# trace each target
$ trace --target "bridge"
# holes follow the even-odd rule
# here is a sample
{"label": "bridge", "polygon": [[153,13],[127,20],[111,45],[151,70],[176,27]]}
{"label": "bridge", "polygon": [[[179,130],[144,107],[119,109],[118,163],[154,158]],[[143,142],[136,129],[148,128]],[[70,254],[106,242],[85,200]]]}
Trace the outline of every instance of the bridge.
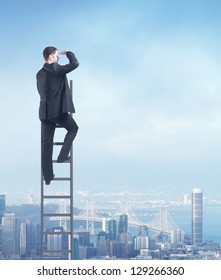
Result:
{"label": "bridge", "polygon": [[[74,221],[86,221],[86,229],[93,233],[94,229],[94,222],[100,222],[102,223],[108,220],[116,219],[118,214],[126,214],[128,217],[128,225],[132,227],[136,227],[145,226],[150,230],[158,233],[162,233],[170,236],[171,231],[174,231],[178,229],[178,227],[174,221],[168,210],[165,208],[161,208],[159,212],[155,216],[149,223],[144,223],[139,220],[131,209],[129,209],[126,203],[123,203],[123,207],[119,210],[116,209],[115,213],[107,217],[103,215],[99,209],[95,209],[92,202],[88,202],[86,208],[81,210],[79,214],[73,217]],[[66,213],[68,205],[66,205],[65,201],[61,199],[59,210],[58,208],[59,213]],[[60,225],[66,228],[66,221],[65,217],[60,218],[54,217],[49,220],[60,220]]]}

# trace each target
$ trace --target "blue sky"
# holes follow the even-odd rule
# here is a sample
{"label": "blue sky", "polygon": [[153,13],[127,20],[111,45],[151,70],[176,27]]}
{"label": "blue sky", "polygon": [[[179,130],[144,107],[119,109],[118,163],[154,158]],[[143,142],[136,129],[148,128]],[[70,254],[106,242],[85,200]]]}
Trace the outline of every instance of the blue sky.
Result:
{"label": "blue sky", "polygon": [[[92,193],[98,191],[140,190],[148,192],[149,189],[158,188],[182,194],[196,187],[201,187],[207,196],[221,197],[221,178],[220,174],[221,162],[221,38],[221,1],[211,0],[176,1],[172,0],[125,0],[101,1],[95,0],[49,1],[21,1],[0,1],[1,99],[1,135],[0,192],[12,197],[22,196],[29,192],[36,194],[40,191],[40,123],[38,119],[38,110],[39,98],[36,88],[35,74],[43,65],[42,50],[49,45],[55,45],[59,50],[70,49],[75,53],[80,63],[80,67],[67,76],[74,81],[75,118],[80,128],[74,145],[75,161],[75,190],[86,190]],[[65,57],[60,57],[60,64],[67,63]]]}

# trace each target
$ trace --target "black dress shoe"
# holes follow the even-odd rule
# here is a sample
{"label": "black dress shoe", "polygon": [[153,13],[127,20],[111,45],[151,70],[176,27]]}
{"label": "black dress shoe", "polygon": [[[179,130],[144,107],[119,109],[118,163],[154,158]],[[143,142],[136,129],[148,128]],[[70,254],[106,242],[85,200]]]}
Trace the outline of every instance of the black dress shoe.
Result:
{"label": "black dress shoe", "polygon": [[55,177],[54,173],[52,177],[50,180],[45,180],[45,184],[48,185],[50,185],[51,182]]}
{"label": "black dress shoe", "polygon": [[58,157],[57,162],[59,163],[70,162],[71,158],[70,156],[67,156],[67,158],[62,158]]}

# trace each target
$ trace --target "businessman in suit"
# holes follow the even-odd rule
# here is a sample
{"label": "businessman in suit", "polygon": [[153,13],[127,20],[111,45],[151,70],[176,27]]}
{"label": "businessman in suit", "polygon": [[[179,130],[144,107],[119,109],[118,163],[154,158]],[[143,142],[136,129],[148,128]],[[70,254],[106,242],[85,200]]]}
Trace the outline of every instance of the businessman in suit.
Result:
{"label": "businessman in suit", "polygon": [[[45,61],[42,69],[36,74],[37,82],[37,88],[40,96],[39,117],[41,124],[41,140],[42,148],[41,152],[42,162],[42,170],[44,179],[46,184],[49,185],[54,178],[52,159],[53,151],[53,142],[56,125],[64,127],[67,131],[64,142],[57,159],[57,162],[62,163],[70,160],[69,154],[72,143],[78,131],[78,126],[70,113],[74,113],[75,110],[66,74],[76,69],[79,65],[74,53],[70,51],[63,51],[59,53],[56,48],[51,46],[44,49],[43,54]],[[58,64],[59,54],[64,55],[69,59],[69,63],[65,65]]]}

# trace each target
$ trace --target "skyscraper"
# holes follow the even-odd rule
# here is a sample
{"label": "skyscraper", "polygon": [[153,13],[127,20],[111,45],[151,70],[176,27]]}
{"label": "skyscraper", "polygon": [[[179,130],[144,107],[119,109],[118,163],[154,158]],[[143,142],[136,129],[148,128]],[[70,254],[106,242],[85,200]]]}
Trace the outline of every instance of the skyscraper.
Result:
{"label": "skyscraper", "polygon": [[2,226],[0,223],[0,255],[2,251],[2,240],[3,242],[2,237],[3,239],[2,232]]}
{"label": "skyscraper", "polygon": [[5,195],[0,195],[0,224],[2,224],[2,218],[5,212]]}
{"label": "skyscraper", "polygon": [[128,231],[128,215],[124,214],[122,214],[118,216],[118,234],[120,234],[127,233]]}
{"label": "skyscraper", "polygon": [[194,188],[192,192],[192,243],[195,245],[201,245],[203,242],[203,204],[202,193],[201,189],[197,188]]}
{"label": "skyscraper", "polygon": [[3,216],[2,221],[2,248],[3,252],[10,255],[14,255],[18,253],[18,249],[17,230],[17,220],[14,213],[7,213]]}
{"label": "skyscraper", "polygon": [[32,255],[37,255],[40,240],[39,239],[39,234],[40,226],[30,221],[27,221],[20,224],[20,255],[22,256],[27,255],[25,256]]}
{"label": "skyscraper", "polygon": [[117,240],[117,221],[113,219],[111,220],[106,221],[106,228],[107,236],[109,240]]}
{"label": "skyscraper", "polygon": [[27,251],[27,224],[25,223],[21,223],[20,228],[20,255],[25,255]]}
{"label": "skyscraper", "polygon": [[138,236],[134,238],[134,248],[135,250],[139,250],[142,249],[147,248],[149,247],[149,243],[148,230],[147,226],[140,226],[139,228],[139,232]]}
{"label": "skyscraper", "polygon": [[176,229],[178,230],[174,230],[170,232],[171,242],[171,243],[176,244],[183,243],[184,241],[184,231],[180,229]]}
{"label": "skyscraper", "polygon": [[97,256],[107,256],[108,254],[108,247],[107,236],[106,232],[105,232],[102,231],[98,233],[97,238],[96,246],[97,252],[96,251]]}
{"label": "skyscraper", "polygon": [[116,241],[111,241],[110,244],[110,253],[109,251],[110,257],[119,258],[126,258],[126,248],[125,243]]}
{"label": "skyscraper", "polygon": [[0,195],[0,253],[2,250],[2,245],[3,247],[2,242],[3,241],[2,238],[3,238],[2,235],[2,217],[4,216],[5,210],[5,195]]}
{"label": "skyscraper", "polygon": [[[66,253],[68,246],[68,239],[67,235],[63,235],[59,233],[63,232],[65,232],[64,231],[63,227],[57,226],[58,227],[53,227],[49,230],[47,231],[52,232],[54,232],[54,234],[52,233],[48,234],[47,237],[47,250],[51,251],[49,255],[47,255],[51,257],[56,256],[54,257],[59,258],[63,259],[67,258],[67,254]],[[65,252],[52,252],[55,251],[61,251],[64,250]]]}
{"label": "skyscraper", "polygon": [[79,236],[75,234],[74,236],[73,249],[73,259],[75,260],[79,260]]}

